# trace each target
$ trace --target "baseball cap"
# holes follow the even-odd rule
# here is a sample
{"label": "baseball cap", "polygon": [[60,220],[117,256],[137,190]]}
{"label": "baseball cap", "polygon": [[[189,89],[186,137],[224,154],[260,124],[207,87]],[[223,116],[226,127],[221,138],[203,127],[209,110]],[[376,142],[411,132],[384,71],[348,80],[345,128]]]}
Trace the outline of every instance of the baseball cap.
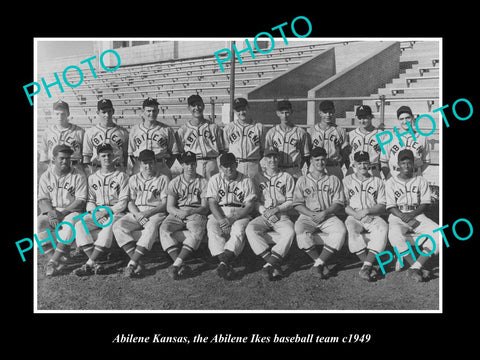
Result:
{"label": "baseball cap", "polygon": [[414,161],[414,156],[412,151],[408,149],[402,149],[398,154],[398,161],[402,161],[408,159]]}
{"label": "baseball cap", "polygon": [[57,154],[61,152],[66,153],[72,154],[74,152],[72,148],[67,145],[63,144],[59,144],[54,147],[52,151],[53,156],[57,156]]}
{"label": "baseball cap", "polygon": [[273,148],[269,148],[264,151],[264,157],[266,157],[272,155],[277,155],[278,157],[279,153],[277,149],[272,147]]}
{"label": "baseball cap", "polygon": [[68,103],[65,102],[61,100],[59,100],[53,103],[53,110],[65,110],[69,112],[69,107]]}
{"label": "baseball cap", "polygon": [[323,100],[319,105],[319,110],[323,112],[325,112],[331,110],[335,110],[334,104],[332,101],[328,100]]}
{"label": "baseball cap", "polygon": [[403,113],[407,113],[411,115],[412,117],[413,115],[411,108],[407,106],[401,106],[397,111],[397,118]]}
{"label": "baseball cap", "polygon": [[204,104],[202,97],[197,94],[196,94],[189,96],[187,99],[187,104],[190,106],[197,102],[202,102],[200,103]]}
{"label": "baseball cap", "polygon": [[110,144],[100,144],[97,148],[97,152],[98,154],[103,152],[112,151],[114,150]]}
{"label": "baseball cap", "polygon": [[197,161],[196,154],[190,151],[187,151],[182,154],[179,160],[180,160],[180,163],[193,163]]}
{"label": "baseball cap", "polygon": [[287,100],[282,100],[277,103],[277,109],[278,111],[285,110],[291,110],[293,108],[291,103]]}
{"label": "baseball cap", "polygon": [[106,99],[102,99],[97,102],[97,110],[109,109],[109,108],[113,109],[113,105],[111,101],[112,100]]}
{"label": "baseball cap", "polygon": [[248,101],[244,98],[238,98],[234,100],[233,105],[233,109],[237,111],[244,108],[248,106]]}
{"label": "baseball cap", "polygon": [[370,116],[372,115],[372,111],[370,107],[371,106],[365,105],[360,105],[356,110],[356,115],[357,117]]}
{"label": "baseball cap", "polygon": [[364,151],[359,151],[354,154],[354,161],[359,162],[361,162],[370,161],[368,152]]}
{"label": "baseball cap", "polygon": [[145,108],[147,106],[158,106],[159,104],[156,99],[152,98],[153,97],[149,97],[143,101],[142,107]]}
{"label": "baseball cap", "polygon": [[227,167],[233,164],[234,163],[236,163],[236,158],[234,154],[230,153],[225,153],[221,155],[220,160],[220,165],[226,167]]}
{"label": "baseball cap", "polygon": [[146,149],[140,152],[138,157],[139,161],[151,160],[155,159],[155,154],[152,150]]}
{"label": "baseball cap", "polygon": [[315,147],[310,153],[310,157],[313,158],[322,156],[327,157],[327,153],[325,149],[322,147]]}

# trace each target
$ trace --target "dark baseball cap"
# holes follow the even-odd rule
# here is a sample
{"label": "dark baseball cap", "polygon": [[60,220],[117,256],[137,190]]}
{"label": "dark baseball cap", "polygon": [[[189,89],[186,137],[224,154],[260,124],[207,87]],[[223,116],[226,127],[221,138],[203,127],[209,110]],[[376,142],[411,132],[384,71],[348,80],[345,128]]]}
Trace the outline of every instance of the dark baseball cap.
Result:
{"label": "dark baseball cap", "polygon": [[187,99],[187,104],[190,106],[198,102],[202,102],[200,103],[204,104],[202,97],[197,94],[196,94],[189,96]]}
{"label": "dark baseball cap", "polygon": [[413,115],[411,108],[407,106],[401,106],[397,111],[397,118],[403,113],[407,113],[411,115],[412,117]]}
{"label": "dark baseball cap", "polygon": [[196,154],[190,151],[187,151],[182,154],[179,160],[181,164],[182,163],[188,164],[196,162],[197,160]]}
{"label": "dark baseball cap", "polygon": [[57,154],[61,152],[63,153],[67,153],[71,154],[75,151],[72,148],[67,145],[63,144],[59,144],[54,147],[52,151],[53,156],[57,156]]}
{"label": "dark baseball cap", "polygon": [[226,167],[227,167],[235,163],[236,163],[236,158],[234,154],[230,153],[225,153],[220,156],[220,165]]}
{"label": "dark baseball cap", "polygon": [[97,148],[97,152],[98,154],[104,152],[112,151],[113,153],[113,147],[109,144],[100,144]]}
{"label": "dark baseball cap", "polygon": [[335,110],[334,104],[332,101],[328,100],[323,100],[319,105],[319,110],[323,112],[325,112],[331,110]]}
{"label": "dark baseball cap", "polygon": [[68,103],[65,102],[61,100],[59,100],[53,103],[53,110],[65,110],[69,112],[69,107]]}
{"label": "dark baseball cap", "polygon": [[146,149],[140,152],[138,157],[139,161],[151,160],[155,159],[155,154],[152,150]]}
{"label": "dark baseball cap", "polygon": [[398,158],[397,156],[398,161],[402,161],[408,159],[414,161],[414,155],[412,151],[408,149],[402,149],[398,154]]}
{"label": "dark baseball cap", "polygon": [[147,106],[159,106],[159,104],[156,99],[152,98],[153,97],[149,97],[143,101],[142,107],[145,108]]}
{"label": "dark baseball cap", "polygon": [[106,99],[102,99],[97,102],[97,110],[109,109],[113,109],[113,105],[111,101],[112,100]]}
{"label": "dark baseball cap", "polygon": [[370,116],[372,115],[372,111],[370,107],[371,106],[365,105],[360,105],[356,110],[356,116],[359,117]]}
{"label": "dark baseball cap", "polygon": [[264,157],[270,156],[273,155],[277,155],[278,157],[279,153],[278,149],[271,147],[273,148],[269,148],[264,151]]}
{"label": "dark baseball cap", "polygon": [[277,109],[278,111],[285,110],[292,110],[293,108],[291,103],[287,100],[282,100],[277,103]]}
{"label": "dark baseball cap", "polygon": [[322,147],[314,147],[310,153],[310,157],[313,158],[322,156],[327,157],[327,153],[325,149]]}
{"label": "dark baseball cap", "polygon": [[364,151],[357,151],[354,155],[354,161],[359,162],[363,162],[370,161],[369,155],[368,152]]}
{"label": "dark baseball cap", "polygon": [[237,111],[244,108],[248,106],[248,101],[244,98],[238,98],[234,100],[233,105],[233,109]]}

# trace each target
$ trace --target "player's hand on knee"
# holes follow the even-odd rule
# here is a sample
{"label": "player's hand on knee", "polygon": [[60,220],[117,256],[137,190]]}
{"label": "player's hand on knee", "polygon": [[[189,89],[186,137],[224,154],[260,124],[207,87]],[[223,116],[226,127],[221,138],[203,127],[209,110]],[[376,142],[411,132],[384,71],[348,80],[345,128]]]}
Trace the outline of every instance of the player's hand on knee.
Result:
{"label": "player's hand on knee", "polygon": [[316,212],[312,217],[312,219],[315,223],[319,224],[323,222],[326,218],[326,213],[322,211],[318,211],[320,212]]}

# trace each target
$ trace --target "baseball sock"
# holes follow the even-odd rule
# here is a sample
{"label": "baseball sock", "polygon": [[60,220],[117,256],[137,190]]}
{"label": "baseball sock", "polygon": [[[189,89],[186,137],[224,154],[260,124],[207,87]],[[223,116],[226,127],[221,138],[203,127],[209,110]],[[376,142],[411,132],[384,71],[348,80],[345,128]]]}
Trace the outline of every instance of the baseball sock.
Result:
{"label": "baseball sock", "polygon": [[174,262],[173,266],[181,266],[182,264],[188,257],[193,251],[193,249],[187,245],[184,244],[180,252],[180,253]]}
{"label": "baseball sock", "polygon": [[81,250],[90,258],[93,252],[94,246],[90,244],[82,246],[81,245]]}
{"label": "baseball sock", "polygon": [[89,255],[89,259],[87,262],[88,265],[92,265],[95,263],[99,256],[105,252],[106,248],[99,246],[95,246],[90,256]]}
{"label": "baseball sock", "polygon": [[173,261],[175,261],[179,255],[180,249],[179,245],[175,245],[166,249],[166,251],[172,260]]}
{"label": "baseball sock", "polygon": [[369,265],[373,265],[376,259],[376,255],[378,254],[376,251],[369,249],[368,253],[365,258],[364,260],[364,264]]}
{"label": "baseball sock", "polygon": [[314,245],[307,249],[305,249],[305,251],[309,257],[311,257],[314,261],[318,259],[319,258],[319,254],[317,250],[315,245]]}
{"label": "baseball sock", "polygon": [[430,256],[424,257],[426,256],[420,256],[417,261],[413,264],[411,266],[412,269],[421,269],[425,263],[429,260]]}
{"label": "baseball sock", "polygon": [[135,244],[134,242],[130,242],[123,246],[122,248],[130,258],[131,259],[135,250]]}
{"label": "baseball sock", "polygon": [[324,245],[323,249],[319,257],[320,262],[324,264],[328,263],[327,262],[336,251],[335,249],[331,248],[326,245]]}
{"label": "baseball sock", "polygon": [[140,259],[146,254],[148,250],[140,246],[136,246],[135,250],[131,258],[131,260],[135,262],[135,263],[139,263]]}
{"label": "baseball sock", "polygon": [[275,267],[276,266],[281,262],[282,257],[274,252],[272,252],[270,256],[266,262]]}
{"label": "baseball sock", "polygon": [[62,256],[64,256],[69,248],[69,247],[70,246],[60,242],[57,245],[57,247],[50,261],[54,262],[58,264],[59,263]]}
{"label": "baseball sock", "polygon": [[355,252],[355,254],[362,262],[366,262],[365,261],[367,257],[367,248],[364,248],[362,249],[357,252]]}

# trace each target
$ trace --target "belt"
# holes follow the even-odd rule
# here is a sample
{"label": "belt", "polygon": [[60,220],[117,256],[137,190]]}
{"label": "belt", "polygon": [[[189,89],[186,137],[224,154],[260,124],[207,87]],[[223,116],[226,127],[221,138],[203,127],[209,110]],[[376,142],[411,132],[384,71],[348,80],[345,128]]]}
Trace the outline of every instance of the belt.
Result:
{"label": "belt", "polygon": [[222,207],[243,207],[243,205],[239,204],[227,204],[223,205],[219,205]]}
{"label": "belt", "polygon": [[399,210],[404,211],[412,211],[416,209],[417,209],[417,205],[399,205],[398,208]]}
{"label": "belt", "polygon": [[237,159],[238,162],[257,162],[260,160],[258,159]]}
{"label": "belt", "polygon": [[297,168],[300,166],[297,164],[293,164],[295,165],[281,165],[278,167],[283,168]]}
{"label": "belt", "polygon": [[197,160],[213,160],[218,158],[214,156],[215,157],[198,157]]}

